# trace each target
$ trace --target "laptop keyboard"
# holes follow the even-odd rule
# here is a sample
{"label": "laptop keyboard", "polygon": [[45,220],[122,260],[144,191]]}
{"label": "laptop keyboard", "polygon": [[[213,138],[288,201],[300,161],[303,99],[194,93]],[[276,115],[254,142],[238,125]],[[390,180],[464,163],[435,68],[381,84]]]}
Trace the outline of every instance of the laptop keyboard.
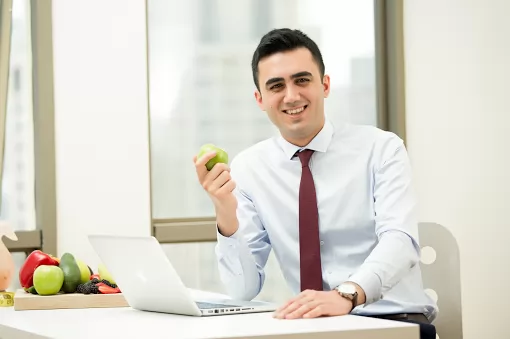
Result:
{"label": "laptop keyboard", "polygon": [[235,305],[220,304],[203,302],[196,302],[197,306],[201,309],[208,309],[223,308],[236,307],[240,307]]}

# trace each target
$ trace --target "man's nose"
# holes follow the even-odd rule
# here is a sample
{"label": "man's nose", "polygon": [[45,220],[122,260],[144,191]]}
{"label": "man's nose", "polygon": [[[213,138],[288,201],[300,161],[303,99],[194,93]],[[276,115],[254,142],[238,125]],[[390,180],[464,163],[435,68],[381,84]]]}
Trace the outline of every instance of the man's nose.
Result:
{"label": "man's nose", "polygon": [[288,104],[292,103],[297,102],[300,100],[300,95],[299,88],[298,88],[295,86],[287,86],[285,95],[284,100],[285,103]]}

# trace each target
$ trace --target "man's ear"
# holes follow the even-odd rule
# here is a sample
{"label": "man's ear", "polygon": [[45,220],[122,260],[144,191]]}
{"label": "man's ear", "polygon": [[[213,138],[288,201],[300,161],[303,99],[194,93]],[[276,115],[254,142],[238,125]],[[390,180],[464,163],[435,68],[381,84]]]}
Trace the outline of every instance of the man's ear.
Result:
{"label": "man's ear", "polygon": [[254,93],[255,98],[258,105],[261,110],[265,111],[265,109],[263,103],[262,95],[261,95],[260,91],[256,90]]}
{"label": "man's ear", "polygon": [[329,96],[330,90],[330,79],[329,75],[324,75],[323,82],[324,94],[324,98],[327,98]]}

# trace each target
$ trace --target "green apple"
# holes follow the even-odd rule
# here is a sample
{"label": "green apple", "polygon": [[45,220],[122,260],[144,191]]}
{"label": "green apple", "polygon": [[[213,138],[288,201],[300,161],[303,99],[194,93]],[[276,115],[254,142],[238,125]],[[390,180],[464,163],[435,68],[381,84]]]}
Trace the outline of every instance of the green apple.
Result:
{"label": "green apple", "polygon": [[41,265],[36,268],[33,275],[33,283],[35,289],[39,295],[54,295],[58,293],[61,289],[63,285],[64,279],[64,274],[62,270],[59,266],[49,265]]}
{"label": "green apple", "polygon": [[202,145],[197,156],[198,159],[203,156],[203,155],[212,151],[216,152],[216,155],[206,163],[206,168],[210,171],[216,163],[223,163],[228,164],[228,155],[226,151],[212,144],[205,144],[203,145]]}
{"label": "green apple", "polygon": [[90,279],[90,272],[89,268],[84,262],[80,260],[76,260],[77,262],[77,264],[80,270],[80,283],[85,283],[89,281]]}
{"label": "green apple", "polygon": [[98,273],[101,279],[105,279],[106,280],[112,284],[116,284],[116,283],[113,277],[109,272],[104,264],[100,263],[98,266]]}

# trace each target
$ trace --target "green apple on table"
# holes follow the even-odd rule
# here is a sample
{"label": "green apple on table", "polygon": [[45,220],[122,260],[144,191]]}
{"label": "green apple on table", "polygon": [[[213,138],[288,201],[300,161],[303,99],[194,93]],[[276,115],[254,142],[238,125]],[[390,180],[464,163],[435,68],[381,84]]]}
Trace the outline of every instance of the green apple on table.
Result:
{"label": "green apple on table", "polygon": [[228,155],[226,151],[219,147],[214,145],[214,144],[209,143],[207,144],[202,145],[197,156],[197,160],[198,159],[207,153],[212,152],[212,151],[216,152],[216,155],[206,163],[206,167],[209,172],[212,169],[216,163],[223,163],[228,164]]}
{"label": "green apple on table", "polygon": [[51,265],[41,265],[36,268],[33,275],[33,285],[35,289],[39,295],[54,295],[58,293],[61,289],[63,285],[64,279],[64,274],[61,268],[57,266]]}

